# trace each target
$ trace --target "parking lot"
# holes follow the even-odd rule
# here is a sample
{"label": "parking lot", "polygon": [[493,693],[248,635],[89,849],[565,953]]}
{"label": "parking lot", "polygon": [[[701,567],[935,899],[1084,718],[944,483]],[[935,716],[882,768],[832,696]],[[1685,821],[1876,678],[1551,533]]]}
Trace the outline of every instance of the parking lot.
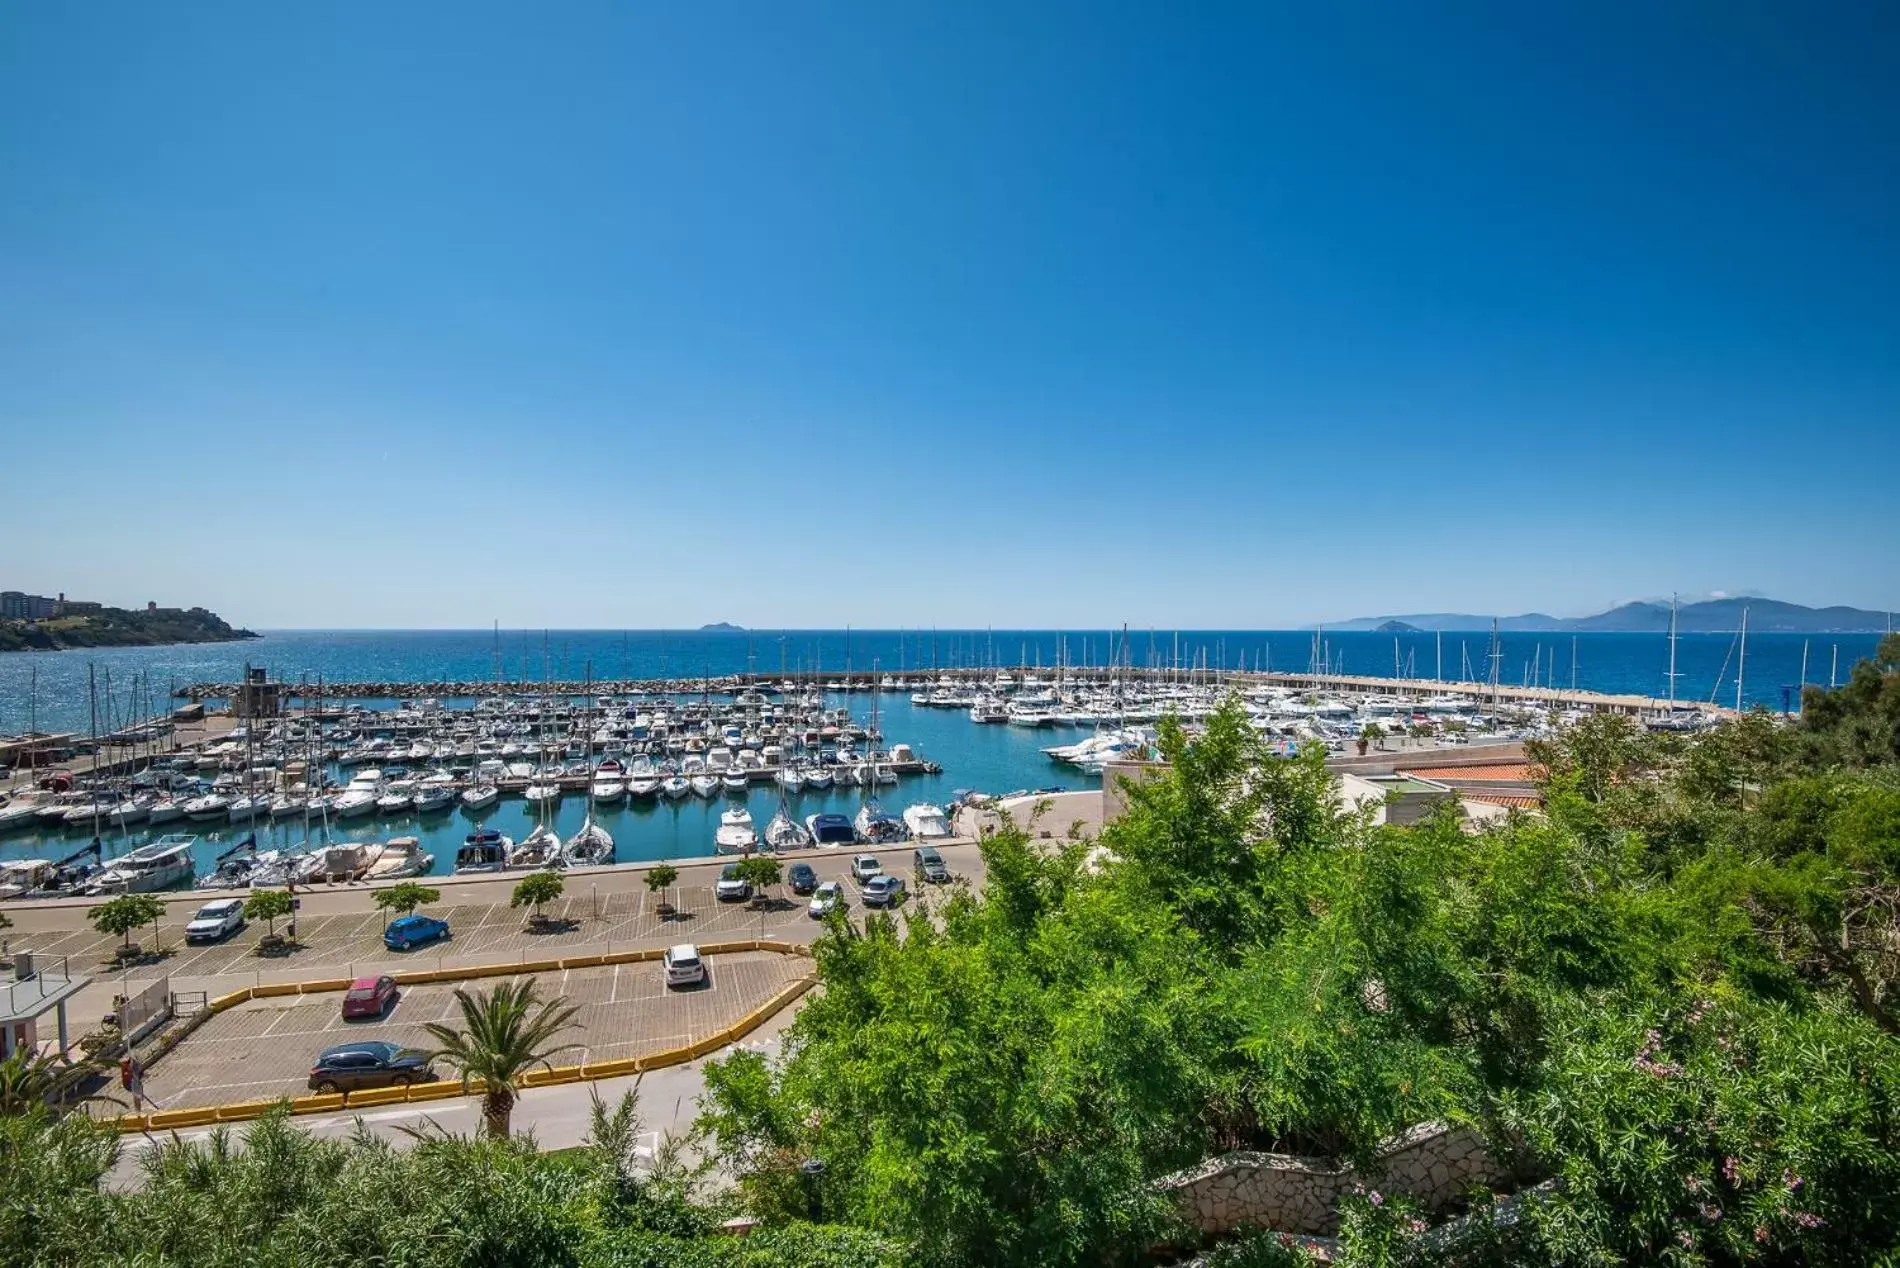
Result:
{"label": "parking lot", "polygon": [[[217,944],[185,944],[182,929],[200,900],[171,900],[158,932],[163,957],[134,971],[140,979],[166,973],[177,987],[234,975],[245,981],[270,982],[396,970],[536,960],[596,951],[758,937],[808,942],[822,927],[807,914],[807,898],[793,895],[788,883],[773,888],[770,904],[762,909],[714,898],[712,869],[700,868],[692,876],[696,883],[678,885],[665,894],[677,911],[664,919],[659,912],[661,899],[644,889],[601,891],[585,876],[569,877],[567,895],[542,910],[558,924],[554,932],[527,932],[527,909],[510,907],[507,902],[456,903],[459,886],[443,887],[444,902],[421,910],[450,924],[454,938],[406,952],[392,952],[382,945],[385,913],[372,911],[299,917],[296,950],[283,956],[256,954],[265,926],[257,921]],[[84,927],[21,934],[14,943],[43,956],[67,956],[75,972],[96,972],[108,965],[119,940]],[[849,877],[850,853],[828,851],[786,861],[811,863],[821,879],[843,882],[853,918],[863,916],[862,888]],[[948,887],[920,885],[911,869],[908,850],[883,854],[884,866],[907,881],[912,906],[919,897]],[[135,936],[149,948],[153,937],[149,927]],[[317,891],[326,899],[337,891]]]}
{"label": "parking lot", "polygon": [[[324,1048],[370,1038],[410,1046],[430,1046],[425,1022],[459,1024],[460,1012],[452,995],[457,986],[483,992],[512,978],[497,976],[456,983],[435,983],[404,987],[397,1002],[381,1020],[344,1021],[341,1016],[342,992],[255,1000],[213,1016],[146,1072],[147,1094],[167,1109],[308,1094],[307,1078],[312,1061]],[[680,1046],[729,1025],[811,970],[806,959],[768,951],[708,956],[709,982],[702,987],[667,990],[657,961],[531,975],[543,998],[561,998],[579,1008],[576,1027],[556,1040],[581,1046],[555,1058],[555,1065],[624,1058]],[[447,1078],[452,1071],[438,1064],[437,1074]]]}

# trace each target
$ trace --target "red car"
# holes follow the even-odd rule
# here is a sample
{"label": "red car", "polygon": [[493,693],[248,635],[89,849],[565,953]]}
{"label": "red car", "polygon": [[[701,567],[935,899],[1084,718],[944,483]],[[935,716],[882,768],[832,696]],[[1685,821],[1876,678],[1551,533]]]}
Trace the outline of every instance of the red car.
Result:
{"label": "red car", "polygon": [[384,1016],[397,999],[398,993],[397,984],[391,976],[359,977],[352,982],[345,995],[342,1006],[342,1017],[348,1019]]}

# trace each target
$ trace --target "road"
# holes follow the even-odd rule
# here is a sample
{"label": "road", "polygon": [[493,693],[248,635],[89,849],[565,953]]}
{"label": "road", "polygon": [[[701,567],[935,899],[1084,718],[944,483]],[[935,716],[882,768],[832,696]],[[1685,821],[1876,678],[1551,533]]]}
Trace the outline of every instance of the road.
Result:
{"label": "road", "polygon": [[[592,1102],[596,1096],[611,1106],[627,1091],[638,1086],[643,1129],[640,1153],[649,1158],[665,1136],[684,1136],[694,1123],[706,1065],[744,1048],[777,1059],[782,1031],[796,1013],[792,1007],[766,1023],[743,1042],[684,1065],[656,1070],[643,1075],[522,1090],[513,1116],[513,1131],[531,1134],[540,1150],[554,1150],[582,1144],[589,1132]],[[433,1126],[454,1134],[473,1135],[481,1130],[479,1098],[471,1097],[414,1106],[391,1106],[353,1114],[301,1115],[292,1121],[299,1128],[321,1138],[344,1138],[356,1132],[359,1122],[373,1134],[403,1148],[413,1143],[412,1132]],[[119,1189],[137,1186],[146,1154],[168,1140],[205,1141],[216,1129],[206,1128],[125,1137],[119,1161],[108,1182]],[[241,1143],[253,1124],[241,1123],[224,1128]]]}

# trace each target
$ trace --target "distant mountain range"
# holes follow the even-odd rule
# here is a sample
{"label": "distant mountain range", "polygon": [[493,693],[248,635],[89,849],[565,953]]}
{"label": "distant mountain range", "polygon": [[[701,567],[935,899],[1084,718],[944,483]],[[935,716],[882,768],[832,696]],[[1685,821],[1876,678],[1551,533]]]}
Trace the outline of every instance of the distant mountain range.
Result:
{"label": "distant mountain range", "polygon": [[[1732,632],[1740,626],[1743,607],[1747,607],[1750,632],[1769,633],[1879,632],[1891,628],[1891,614],[1839,606],[1819,608],[1762,598],[1723,598],[1679,605],[1677,612],[1678,632]],[[1538,612],[1496,618],[1499,630],[1515,632],[1667,632],[1670,622],[1670,609],[1667,603],[1631,602],[1598,614],[1577,618],[1561,618]],[[1428,613],[1360,618],[1328,625],[1327,629],[1393,632],[1451,630],[1490,630],[1493,617],[1461,613]]]}
{"label": "distant mountain range", "polygon": [[700,626],[700,632],[743,632],[743,627],[725,622],[717,622]]}

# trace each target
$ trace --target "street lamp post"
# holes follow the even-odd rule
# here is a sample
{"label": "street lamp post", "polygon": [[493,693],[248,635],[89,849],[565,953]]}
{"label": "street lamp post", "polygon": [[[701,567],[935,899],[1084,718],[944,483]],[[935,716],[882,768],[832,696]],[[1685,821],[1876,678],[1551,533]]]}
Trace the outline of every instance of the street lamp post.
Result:
{"label": "street lamp post", "polygon": [[815,1224],[820,1223],[822,1214],[819,1190],[819,1180],[826,1170],[826,1165],[823,1160],[816,1158],[808,1158],[800,1164],[800,1170],[807,1193],[808,1205],[808,1219]]}

